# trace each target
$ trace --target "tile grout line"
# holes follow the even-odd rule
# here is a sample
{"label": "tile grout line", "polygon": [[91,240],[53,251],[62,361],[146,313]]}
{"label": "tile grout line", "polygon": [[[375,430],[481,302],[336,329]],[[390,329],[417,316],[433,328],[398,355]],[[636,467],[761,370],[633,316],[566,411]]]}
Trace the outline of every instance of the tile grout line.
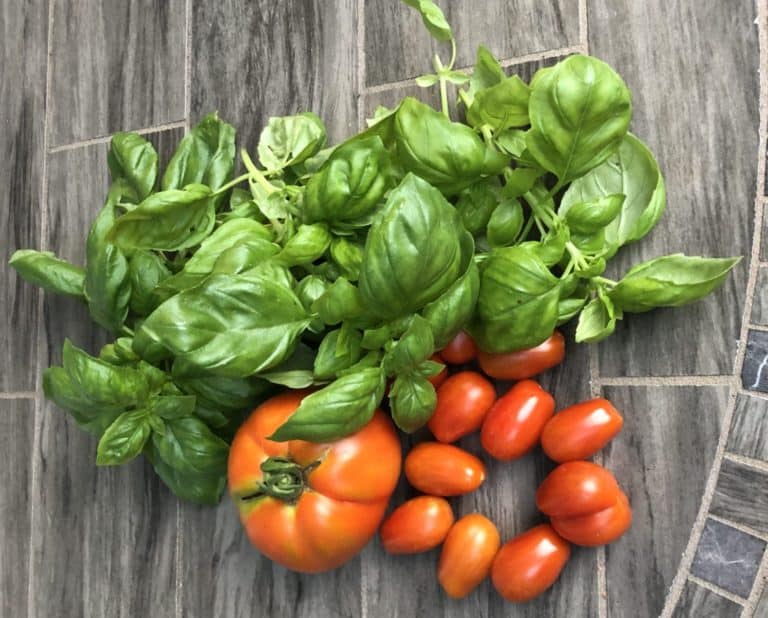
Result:
{"label": "tile grout line", "polygon": [[768,473],[768,462],[734,453],[726,452],[724,455],[724,459],[759,471]]}
{"label": "tile grout line", "polygon": [[36,399],[37,395],[37,391],[10,391],[0,393],[0,400],[6,400],[29,399]]}
{"label": "tile grout line", "polygon": [[768,533],[763,533],[743,524],[736,522],[728,518],[714,514],[709,513],[707,518],[738,530],[761,540],[768,542]]}
{"label": "tile grout line", "polygon": [[733,367],[734,377],[715,454],[695,522],[692,527],[688,543],[681,558],[677,573],[668,592],[661,618],[669,618],[680,597],[693,560],[694,555],[704,528],[723,460],[726,454],[725,449],[738,395],[741,389],[740,376],[745,354],[752,304],[754,296],[761,244],[761,236],[766,164],[766,124],[768,120],[768,50],[768,40],[766,30],[766,16],[768,8],[762,0],[755,0],[759,43],[758,47],[759,113],[759,133],[757,157],[757,175],[753,208],[754,226],[749,265],[749,271],[741,323],[740,335]]}
{"label": "tile grout line", "polygon": [[758,602],[763,592],[768,584],[768,549],[767,547],[757,571],[750,595],[746,602],[741,618],[751,618],[754,614]]}
{"label": "tile grout line", "polygon": [[588,55],[589,51],[588,42],[588,15],[587,0],[579,0],[578,7],[579,33],[580,46],[582,47],[584,54]]}
{"label": "tile grout line", "polygon": [[693,376],[637,376],[597,377],[600,386],[728,386],[735,387],[738,379],[732,375],[695,375]]}
{"label": "tile grout line", "polygon": [[750,390],[745,388],[741,387],[738,394],[740,395],[757,399],[768,400],[768,393],[764,392]]}
{"label": "tile grout line", "polygon": [[757,331],[768,332],[768,325],[764,325],[751,323],[749,324],[748,325],[748,329]]}
{"label": "tile grout line", "polygon": [[[51,105],[51,89],[53,66],[53,37],[55,4],[56,0],[48,0],[46,43],[46,64],[43,124],[43,146],[41,176],[40,233],[40,246],[43,251],[47,245],[48,225],[48,178],[49,134],[52,114]],[[46,336],[44,324],[44,293],[39,289],[37,301],[38,326],[36,346],[37,350],[34,401],[33,431],[31,448],[30,485],[33,491],[37,484],[39,475],[38,450],[41,444],[43,404],[41,395],[42,379],[43,351],[45,347]],[[33,499],[29,506],[29,521],[30,527],[27,575],[27,616],[33,615],[33,602],[35,598],[34,572],[33,531],[39,528],[36,524],[39,514],[36,508],[37,501]]]}
{"label": "tile grout line", "polygon": [[184,72],[184,128],[188,133],[191,123],[191,72],[192,38],[191,28],[192,22],[192,0],[186,0],[185,5],[185,37],[184,41],[185,45],[184,54],[185,61]]}
{"label": "tile grout line", "polygon": [[[112,139],[113,134],[109,134],[95,137],[50,148],[46,148],[47,155],[84,148],[89,146],[107,143]],[[131,132],[141,135],[175,129],[188,127],[188,120],[184,119],[161,124],[153,126],[134,129]]]}
{"label": "tile grout line", "polygon": [[731,601],[743,607],[745,603],[745,599],[701,578],[691,574],[688,576],[687,580],[696,585]]}

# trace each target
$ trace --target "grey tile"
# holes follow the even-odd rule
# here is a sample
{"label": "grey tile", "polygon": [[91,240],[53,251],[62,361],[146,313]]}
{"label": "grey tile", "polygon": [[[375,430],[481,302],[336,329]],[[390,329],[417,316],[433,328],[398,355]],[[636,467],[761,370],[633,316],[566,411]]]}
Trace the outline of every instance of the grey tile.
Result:
{"label": "grey tile", "polygon": [[763,587],[761,595],[757,602],[754,613],[753,614],[753,618],[768,618],[768,581],[764,580],[762,583]]}
{"label": "grey tile", "polygon": [[47,0],[30,0],[23,2],[3,2],[0,6],[0,20],[4,34],[0,39],[0,112],[0,150],[3,154],[3,163],[0,167],[0,279],[3,283],[0,292],[0,341],[4,342],[0,355],[0,391],[21,391],[34,390],[38,326],[38,289],[22,281],[6,263],[15,249],[38,248],[40,227],[39,208],[41,198],[44,138],[47,13]]}
{"label": "grey tile", "polygon": [[0,472],[0,526],[3,531],[0,558],[0,613],[4,616],[27,616],[29,545],[31,536],[30,519],[31,502],[30,498],[31,460],[29,456],[33,441],[33,430],[35,410],[34,401],[30,399],[0,400],[0,449],[4,460]]}
{"label": "grey tile", "polygon": [[282,116],[304,111],[315,111],[326,123],[330,142],[337,142],[353,134],[357,128],[356,108],[357,90],[356,0],[286,0],[279,2],[264,0],[231,0],[225,3],[212,0],[193,2],[191,101],[192,120],[214,110],[237,127],[239,144],[255,154],[260,132],[270,116]]}
{"label": "grey tile", "polygon": [[[480,9],[470,0],[455,0],[441,3],[457,40],[457,68],[473,64],[478,44],[484,44],[498,57],[504,59],[578,44],[578,3],[560,0],[544,3],[527,0],[486,0]],[[366,84],[370,86],[409,78],[432,70],[432,57],[437,51],[446,63],[450,55],[449,45],[436,45],[425,29],[418,14],[403,3],[386,0],[368,0],[365,4],[365,44]]]}
{"label": "grey tile", "polygon": [[738,399],[732,420],[726,450],[744,456],[768,461],[768,400],[741,395]]}
{"label": "grey tile", "polygon": [[764,392],[768,392],[768,332],[752,330],[750,330],[748,334],[746,353],[744,358],[741,377],[744,389]]}
{"label": "grey tile", "polygon": [[633,510],[633,525],[625,536],[606,548],[606,569],[609,616],[655,616],[661,613],[668,589],[675,576],[697,514],[717,445],[729,393],[726,387],[649,387],[607,387],[604,394],[623,413],[625,424],[621,433],[607,448],[604,465],[612,471],[627,494]]}
{"label": "grey tile", "polygon": [[761,325],[768,325],[768,266],[760,266],[758,269],[751,315],[751,323]]}
{"label": "grey tile", "polygon": [[689,581],[685,586],[673,614],[673,618],[739,618],[743,607],[734,602],[694,583]]}
{"label": "grey tile", "polygon": [[56,2],[52,40],[52,108],[50,133],[51,147],[119,131],[142,128],[184,119],[184,103],[185,3],[181,0],[83,0],[76,2]]}
{"label": "grey tile", "polygon": [[768,261],[768,204],[764,203],[763,206],[762,233],[761,243],[760,248],[760,259],[763,261]]}
{"label": "grey tile", "polygon": [[768,533],[768,519],[766,515],[768,511],[768,474],[748,466],[728,460],[724,460],[720,472],[710,508],[710,514],[721,516],[734,522],[743,524],[759,532]]}
{"label": "grey tile", "polygon": [[744,598],[749,596],[766,545],[764,541],[720,522],[708,519],[705,524],[691,567],[691,574]]}
{"label": "grey tile", "polygon": [[[646,142],[657,157],[666,181],[668,209],[657,227],[648,237],[619,253],[611,274],[621,276],[631,265],[654,256],[678,252],[696,255],[726,256],[747,254],[751,245],[756,174],[755,155],[758,151],[758,70],[756,4],[747,2],[735,7],[719,0],[588,0],[590,53],[610,63],[624,77],[633,94],[633,132]],[[618,376],[732,374],[747,282],[747,262],[743,261],[719,291],[705,300],[684,308],[628,316],[610,339],[599,347],[603,375]]]}

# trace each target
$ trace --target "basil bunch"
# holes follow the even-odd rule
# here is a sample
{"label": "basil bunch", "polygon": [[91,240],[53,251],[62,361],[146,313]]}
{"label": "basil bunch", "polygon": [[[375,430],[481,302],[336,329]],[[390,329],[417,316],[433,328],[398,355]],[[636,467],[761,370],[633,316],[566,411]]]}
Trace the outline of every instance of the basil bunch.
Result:
{"label": "basil bunch", "polygon": [[[604,62],[577,54],[537,73],[529,84],[505,73],[491,53],[481,46],[472,76],[454,70],[455,41],[441,10],[430,0],[410,1],[435,39],[450,43],[454,54],[446,65],[436,56],[434,74],[419,77],[420,86],[438,85],[443,109],[438,111],[410,97],[391,110],[380,109],[366,131],[330,148],[322,121],[312,113],[271,119],[257,144],[258,166],[244,149],[239,153],[245,173],[235,178],[236,130],[213,114],[204,118],[183,140],[164,171],[151,144],[137,134],[115,134],[107,157],[113,183],[87,237],[85,267],[74,266],[48,252],[16,251],[10,264],[28,281],[86,303],[94,320],[117,337],[94,357],[66,342],[61,366],[48,368],[44,376],[45,395],[71,414],[79,425],[99,438],[97,465],[117,465],[143,454],[177,496],[198,502],[215,504],[224,489],[228,445],[247,411],[280,388],[315,388],[273,436],[275,440],[333,441],[368,423],[390,383],[389,405],[395,424],[408,433],[424,425],[433,413],[437,394],[428,379],[443,368],[429,358],[466,327],[485,351],[505,352],[538,345],[561,323],[577,318],[576,341],[598,341],[610,335],[624,314],[692,302],[715,290],[738,260],[670,255],[635,266],[618,282],[602,277],[607,262],[622,246],[646,236],[665,209],[664,181],[650,150],[629,131],[632,98],[622,79]],[[467,122],[453,122],[449,115],[448,86],[467,86],[458,93]]]}

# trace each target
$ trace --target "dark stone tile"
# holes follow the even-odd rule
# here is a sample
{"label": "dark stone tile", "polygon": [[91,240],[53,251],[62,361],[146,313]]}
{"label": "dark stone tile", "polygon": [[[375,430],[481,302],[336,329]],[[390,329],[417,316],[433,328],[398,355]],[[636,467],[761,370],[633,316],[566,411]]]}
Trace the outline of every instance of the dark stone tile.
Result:
{"label": "dark stone tile", "polygon": [[743,395],[739,395],[731,425],[726,449],[731,452],[756,459],[768,460],[768,400]]}
{"label": "dark stone tile", "polygon": [[51,87],[52,105],[50,135],[52,147],[114,132],[148,127],[185,118],[184,91],[185,12],[183,3],[160,0],[84,0],[77,2],[59,2],[55,6],[51,56],[53,62]]}
{"label": "dark stone tile", "polygon": [[734,602],[694,583],[689,581],[685,586],[673,614],[673,618],[738,618],[741,614],[743,607]]}
{"label": "dark stone tile", "polygon": [[747,347],[741,374],[742,384],[745,389],[764,392],[768,392],[768,332],[752,330],[748,333]]}
{"label": "dark stone tile", "polygon": [[[658,226],[646,238],[625,248],[611,264],[608,276],[621,276],[630,266],[659,255],[681,252],[692,255],[728,256],[748,254],[752,239],[759,123],[758,37],[755,3],[743,3],[735,11],[733,5],[719,0],[588,0],[590,53],[610,63],[623,77],[633,93],[633,132],[646,142],[656,156],[666,181],[668,207]],[[741,326],[748,273],[748,261],[742,261],[720,290],[708,298],[687,307],[627,316],[610,339],[600,346],[600,367],[605,376],[728,375],[732,373]]]}
{"label": "dark stone tile", "polygon": [[768,511],[768,474],[754,468],[729,460],[724,459],[710,508],[710,513],[747,526],[759,532],[768,533],[768,519],[766,515]]}
{"label": "dark stone tile", "polygon": [[612,471],[629,498],[633,511],[633,525],[626,535],[606,548],[606,572],[608,596],[608,616],[656,616],[661,613],[669,587],[678,571],[681,556],[686,547],[715,454],[728,395],[727,387],[650,387],[606,387],[605,394],[623,414],[625,421],[623,431],[606,447],[605,466]]}
{"label": "dark stone tile", "polygon": [[0,400],[0,451],[3,455],[3,465],[0,470],[0,528],[3,532],[0,562],[0,613],[4,616],[27,616],[29,562],[31,530],[30,525],[30,511],[32,504],[30,493],[32,462],[29,454],[32,448],[35,407],[32,399]]}
{"label": "dark stone tile", "polygon": [[691,568],[691,574],[746,599],[749,595],[766,545],[764,541],[717,521],[707,519]]}
{"label": "dark stone tile", "polygon": [[768,325],[768,266],[760,266],[758,269],[751,315],[751,323],[761,325]]}
{"label": "dark stone tile", "polygon": [[[486,0],[480,9],[470,0],[455,0],[440,3],[457,39],[457,67],[473,65],[478,45],[484,44],[499,58],[505,59],[578,44],[578,4],[562,0],[544,3],[531,0]],[[366,85],[370,86],[410,78],[432,70],[432,56],[438,52],[445,63],[450,55],[449,45],[435,43],[426,31],[418,14],[403,3],[386,0],[368,0],[365,4],[365,39]]]}
{"label": "dark stone tile", "polygon": [[47,16],[47,0],[28,0],[23,2],[0,2],[0,22],[3,34],[0,41],[0,150],[3,159],[0,168],[0,281],[4,282],[0,289],[0,339],[3,343],[0,353],[0,392],[34,390],[36,382],[37,346],[39,328],[38,301],[40,292],[36,287],[23,281],[7,263],[15,249],[38,248],[40,240],[40,221],[39,212],[42,195],[42,172],[44,157],[44,135]]}

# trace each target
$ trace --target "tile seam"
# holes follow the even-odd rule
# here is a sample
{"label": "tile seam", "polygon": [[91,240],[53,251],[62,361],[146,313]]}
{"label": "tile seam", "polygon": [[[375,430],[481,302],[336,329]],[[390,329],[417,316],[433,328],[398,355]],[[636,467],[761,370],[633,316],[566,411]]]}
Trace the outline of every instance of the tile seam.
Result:
{"label": "tile seam", "polygon": [[768,473],[768,462],[767,462],[754,458],[729,452],[725,452],[723,458],[726,460],[763,472]]}
{"label": "tile seam", "polygon": [[185,132],[188,132],[191,124],[191,66],[192,44],[192,35],[191,31],[192,21],[192,0],[186,0],[185,5],[184,68],[184,124]]}
{"label": "tile seam", "polygon": [[750,595],[746,602],[740,618],[751,618],[754,614],[758,602],[763,592],[768,584],[768,547],[765,552],[758,568]]}
{"label": "tile seam", "polygon": [[[46,149],[48,155],[57,153],[85,148],[89,146],[107,143],[111,140],[113,134],[99,136]],[[188,124],[187,119],[182,119],[160,124],[155,126],[145,127],[130,130],[130,132],[142,135],[180,128],[188,129]]]}
{"label": "tile seam", "polygon": [[731,601],[743,607],[746,602],[744,598],[727,590],[692,574],[688,576],[687,580],[705,589]]}
{"label": "tile seam", "polygon": [[737,379],[734,375],[694,375],[690,376],[633,376],[599,377],[597,379],[601,387],[610,386],[725,386],[734,387]]}
{"label": "tile seam", "polygon": [[38,396],[36,391],[9,391],[0,393],[0,400],[15,400],[34,399]]}
{"label": "tile seam", "polygon": [[748,329],[751,330],[764,332],[768,332],[768,325],[749,323],[748,325]]}
{"label": "tile seam", "polygon": [[756,530],[751,527],[735,521],[729,518],[711,513],[709,513],[707,517],[712,520],[728,526],[749,535],[764,541],[768,542],[768,533],[764,533]]}
{"label": "tile seam", "polygon": [[585,54],[589,54],[588,39],[588,15],[587,0],[579,0],[578,7],[579,31],[579,40]]}
{"label": "tile seam", "polygon": [[766,3],[756,0],[754,5],[757,13],[758,45],[759,114],[758,125],[759,130],[757,160],[757,175],[753,207],[754,227],[750,254],[749,271],[742,315],[740,335],[733,366],[734,382],[723,418],[720,434],[714,458],[701,501],[699,511],[692,527],[688,543],[679,563],[678,571],[669,589],[662,614],[662,618],[669,618],[678,602],[705,524],[715,490],[725,452],[725,448],[738,395],[740,391],[740,377],[746,349],[746,344],[759,259],[765,183],[766,147],[766,122],[768,122],[767,79],[768,57],[766,46],[768,42],[766,35]]}

